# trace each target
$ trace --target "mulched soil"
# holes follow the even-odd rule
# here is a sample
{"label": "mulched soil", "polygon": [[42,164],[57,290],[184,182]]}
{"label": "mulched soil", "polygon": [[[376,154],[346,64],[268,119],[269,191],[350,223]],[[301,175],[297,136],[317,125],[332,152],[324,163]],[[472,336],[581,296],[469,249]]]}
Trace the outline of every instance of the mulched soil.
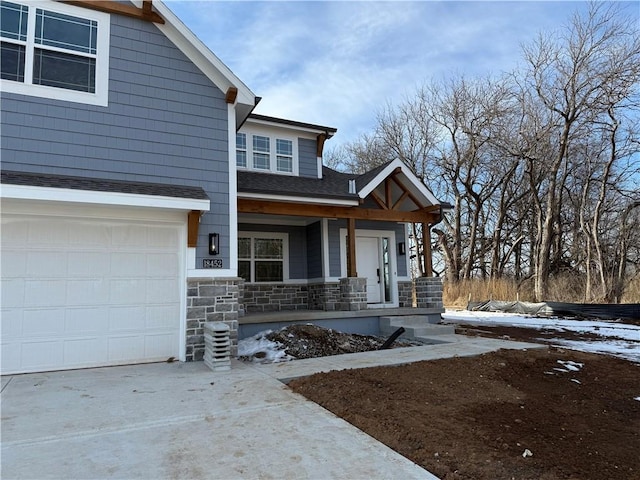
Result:
{"label": "mulched soil", "polygon": [[[422,362],[395,367],[382,367],[322,373],[289,382],[292,389],[324,407],[443,479],[503,479],[640,480],[640,404],[640,368],[638,364],[606,356],[549,347],[525,351],[503,350],[483,355]],[[485,335],[527,340],[541,337],[539,330],[484,327],[469,327]],[[584,365],[575,372],[559,362],[576,362]]]}

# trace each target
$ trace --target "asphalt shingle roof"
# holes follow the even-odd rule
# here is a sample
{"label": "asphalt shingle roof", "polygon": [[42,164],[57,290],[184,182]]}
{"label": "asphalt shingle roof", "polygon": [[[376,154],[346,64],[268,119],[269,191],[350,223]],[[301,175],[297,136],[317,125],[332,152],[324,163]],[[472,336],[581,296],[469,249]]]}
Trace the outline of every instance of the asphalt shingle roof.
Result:
{"label": "asphalt shingle roof", "polygon": [[244,193],[257,193],[314,198],[327,198],[357,200],[359,195],[349,192],[349,180],[355,178],[353,175],[338,172],[327,167],[323,167],[323,179],[290,176],[247,171],[238,171],[237,177],[238,181],[238,191]]}
{"label": "asphalt shingle roof", "polygon": [[35,173],[8,171],[1,171],[1,184],[7,184],[67,189],[134,194],[183,198],[209,200],[208,196],[201,187],[175,185],[101,179],[39,173]]}

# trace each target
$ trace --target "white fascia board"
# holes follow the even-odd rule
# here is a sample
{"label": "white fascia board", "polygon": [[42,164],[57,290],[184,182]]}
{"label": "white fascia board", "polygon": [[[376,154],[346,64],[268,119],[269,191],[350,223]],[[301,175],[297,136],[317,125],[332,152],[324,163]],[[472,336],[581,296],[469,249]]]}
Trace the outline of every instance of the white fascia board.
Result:
{"label": "white fascia board", "polygon": [[439,205],[440,203],[412,171],[409,167],[404,164],[401,160],[396,159],[388,165],[371,181],[358,193],[360,198],[364,199],[388,177],[396,168],[400,168],[405,176],[418,191],[429,201],[431,205]]}
{"label": "white fascia board", "polygon": [[211,205],[209,200],[135,194],[126,193],[53,188],[20,185],[2,184],[0,192],[0,198],[12,199],[33,200],[106,205],[143,207],[182,210],[193,210],[208,211]]}
{"label": "white fascia board", "polygon": [[283,202],[291,203],[312,204],[343,206],[358,206],[360,201],[354,200],[347,200],[329,199],[305,197],[273,195],[254,193],[238,193],[238,198],[253,199],[258,199]]}
{"label": "white fascia board", "polygon": [[[236,102],[248,105],[254,108],[257,96],[209,49],[161,0],[154,0],[153,6],[165,21],[165,24],[156,24],[159,30],[167,36],[224,94],[230,86],[238,88],[238,93]],[[143,2],[138,1],[139,7]]]}

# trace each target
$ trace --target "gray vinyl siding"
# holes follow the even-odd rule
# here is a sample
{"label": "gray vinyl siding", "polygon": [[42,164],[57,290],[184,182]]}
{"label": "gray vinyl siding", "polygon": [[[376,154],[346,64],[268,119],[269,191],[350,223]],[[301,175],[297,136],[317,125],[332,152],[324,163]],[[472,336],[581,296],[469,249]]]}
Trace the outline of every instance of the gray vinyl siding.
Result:
{"label": "gray vinyl siding", "polygon": [[[408,276],[405,256],[398,255],[398,248],[397,244],[401,242],[407,242],[406,235],[406,225],[392,222],[356,221],[356,229],[363,230],[387,230],[395,232],[396,244],[392,246],[393,251],[396,257],[397,275],[401,277]],[[348,227],[345,220],[329,221],[329,265],[331,277],[341,277],[340,252],[340,229]]]}
{"label": "gray vinyl siding", "polygon": [[317,156],[316,157],[317,149],[316,141],[303,138],[298,138],[298,149],[299,171],[299,176],[316,178],[318,177]]}
{"label": "gray vinyl siding", "polygon": [[57,174],[121,180],[201,186],[211,199],[211,211],[204,215],[200,224],[197,254],[197,266],[207,254],[207,233],[214,232],[221,234],[221,250],[224,268],[229,268],[229,193],[227,108],[223,93],[177,48],[151,23],[111,14],[109,105],[104,107],[5,93],[1,93],[2,151],[2,168],[8,170]]}
{"label": "gray vinyl siding", "polygon": [[322,230],[321,226],[322,222],[319,221],[307,226],[307,265],[308,277],[312,279],[315,278],[320,278],[323,276],[322,269]]}
{"label": "gray vinyl siding", "polygon": [[238,229],[239,233],[246,232],[275,232],[288,234],[289,256],[289,279],[296,280],[307,279],[307,235],[305,227],[297,226],[275,225],[252,224],[240,223]]}

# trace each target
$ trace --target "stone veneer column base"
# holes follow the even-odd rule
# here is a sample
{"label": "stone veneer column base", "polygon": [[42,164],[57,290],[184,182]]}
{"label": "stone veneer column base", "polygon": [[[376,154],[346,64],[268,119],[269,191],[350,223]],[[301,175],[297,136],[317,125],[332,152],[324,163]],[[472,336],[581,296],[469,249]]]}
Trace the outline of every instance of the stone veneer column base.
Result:
{"label": "stone veneer column base", "polygon": [[337,310],[344,311],[358,311],[367,309],[367,299],[366,278],[350,277],[339,279],[340,296]]}
{"label": "stone veneer column base", "polygon": [[222,322],[228,325],[231,344],[231,356],[237,356],[237,350],[240,283],[243,279],[235,278],[191,278],[187,280],[186,345],[186,361],[203,361],[205,351],[204,322]]}
{"label": "stone veneer column base", "polygon": [[439,277],[419,277],[415,279],[416,300],[418,308],[443,308],[443,288],[442,279]]}

